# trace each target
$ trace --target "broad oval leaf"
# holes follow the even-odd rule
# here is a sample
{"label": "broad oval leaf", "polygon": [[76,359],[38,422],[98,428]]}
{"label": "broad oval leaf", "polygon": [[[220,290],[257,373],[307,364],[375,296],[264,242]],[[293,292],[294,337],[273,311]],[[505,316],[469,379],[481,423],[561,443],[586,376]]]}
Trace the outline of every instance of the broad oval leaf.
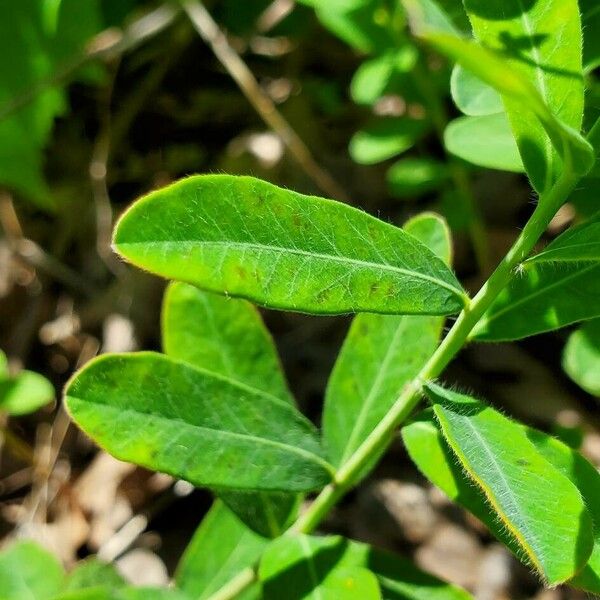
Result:
{"label": "broad oval leaf", "polygon": [[408,72],[414,67],[419,53],[414,46],[407,44],[398,49],[389,50],[362,63],[353,76],[351,83],[350,92],[353,100],[359,104],[371,105],[386,93],[395,74]]}
{"label": "broad oval leaf", "polygon": [[64,588],[65,591],[82,590],[98,586],[109,591],[118,589],[125,586],[126,582],[113,565],[105,563],[94,557],[83,560],[77,564],[75,568],[68,574]]}
{"label": "broad oval leaf", "polygon": [[[557,119],[575,131],[580,131],[583,113],[584,91],[582,72],[582,37],[578,0],[547,0],[543,2],[516,0],[463,0],[470,19],[475,37],[483,44],[504,54],[506,68],[522,75],[534,86],[543,102]],[[523,103],[505,97],[507,111],[528,173],[537,191],[548,189],[556,173],[555,156],[548,133],[541,124],[531,119]]]}
{"label": "broad oval leaf", "polygon": [[518,149],[505,113],[500,113],[484,116],[470,116],[460,117],[449,123],[444,133],[444,145],[449,152],[475,165],[495,169],[514,172],[523,172],[524,168]]}
{"label": "broad oval leaf", "polygon": [[439,188],[446,180],[448,176],[448,168],[446,164],[440,161],[429,158],[405,158],[394,163],[386,173],[386,178],[390,192],[395,196],[401,198],[408,198],[415,197],[430,192]]}
{"label": "broad oval leaf", "polygon": [[547,246],[543,251],[527,260],[498,297],[474,329],[472,336],[483,341],[513,340],[556,329],[580,321],[600,316],[600,244],[597,239],[600,228],[600,218],[596,217],[577,227],[568,230]]}
{"label": "broad oval leaf", "polygon": [[0,378],[0,413],[5,412],[13,416],[19,416],[31,413],[52,401],[55,396],[55,391],[53,385],[43,376],[35,372],[24,370],[13,377]]}
{"label": "broad oval leaf", "polygon": [[330,480],[333,468],[322,458],[316,430],[300,413],[286,402],[249,387],[159,354],[145,352],[126,355],[104,355],[92,361],[75,375],[65,390],[66,405],[74,421],[93,439],[117,458],[178,477],[200,486],[261,490],[306,491],[319,488]]}
{"label": "broad oval leaf", "polygon": [[588,561],[594,545],[592,519],[576,486],[556,468],[540,455],[522,427],[481,402],[470,397],[450,391],[429,382],[425,387],[445,439],[467,473],[484,494],[493,509],[526,555],[529,562],[551,584],[561,583],[573,577]]}
{"label": "broad oval leaf", "polygon": [[[268,540],[256,534],[247,527],[220,501],[216,500],[198,528],[186,549],[177,567],[175,581],[178,588],[196,600],[207,600],[241,571],[254,565],[259,559],[268,544]],[[257,589],[250,589],[240,596],[240,600],[253,600],[258,597]]]}
{"label": "broad oval leaf", "polygon": [[586,323],[576,331],[571,334],[564,349],[562,361],[563,368],[570,378],[578,384],[582,389],[595,396],[600,397],[600,319],[595,319]]}
{"label": "broad oval leaf", "polygon": [[451,92],[452,98],[457,107],[466,115],[471,116],[482,116],[495,114],[504,112],[504,106],[500,94],[492,87],[482,81],[471,72],[458,64],[454,66],[451,78]]}
{"label": "broad oval leaf", "polygon": [[17,541],[0,553],[0,597],[12,600],[51,600],[61,589],[64,582],[64,572],[57,558],[34,542],[26,541]]}
{"label": "broad oval leaf", "polygon": [[[494,535],[514,552],[521,559],[528,560],[517,542],[491,509],[484,494],[467,476],[459,464],[442,435],[431,412],[426,410],[402,430],[402,437],[411,458],[423,474],[452,500],[467,509],[483,522]],[[595,542],[593,551],[587,563],[580,573],[570,580],[569,584],[594,592],[600,591],[600,529],[596,526],[600,521],[600,474],[581,454],[547,434],[526,426],[520,425],[524,433],[542,456],[577,486],[591,515],[594,525]]]}
{"label": "broad oval leaf", "polygon": [[402,153],[413,147],[426,131],[429,124],[425,119],[415,119],[407,117],[389,117],[387,118],[379,118],[363,130],[357,132],[350,141],[349,150],[351,157],[358,163],[367,165],[379,163]]}
{"label": "broad oval leaf", "polygon": [[[392,406],[406,384],[415,377],[437,346],[444,321],[436,317],[422,317],[362,314],[355,317],[337,359],[326,389],[323,419],[323,434],[329,458],[337,468],[343,464],[362,443]],[[446,224],[440,217],[431,214],[417,217],[405,224],[405,230],[420,236],[420,240],[445,259],[449,261],[451,244]]]}
{"label": "broad oval leaf", "polygon": [[271,543],[263,555],[259,567],[259,576],[262,583],[264,600],[279,600],[283,598],[290,600],[366,600],[380,600],[382,596],[377,579],[373,573],[363,566],[346,559],[347,543],[342,537],[314,537],[302,535],[285,535]]}
{"label": "broad oval leaf", "polygon": [[415,314],[450,314],[460,311],[466,295],[451,271],[424,246],[400,230],[351,207],[336,202],[298,194],[249,177],[209,175],[192,177],[150,194],[133,205],[120,220],[115,231],[114,244],[119,253],[136,265],[166,277],[186,281],[205,289],[247,298],[270,307],[323,314],[363,311]]}
{"label": "broad oval leaf", "polygon": [[[175,282],[168,286],[163,302],[162,319],[163,347],[167,355],[257,389],[294,405],[294,400],[288,388],[273,341],[256,308],[245,300],[228,298],[204,291],[185,283]],[[267,536],[281,535],[296,513],[300,500],[298,496],[279,493],[222,491],[219,495],[225,502],[243,521],[260,534]]]}

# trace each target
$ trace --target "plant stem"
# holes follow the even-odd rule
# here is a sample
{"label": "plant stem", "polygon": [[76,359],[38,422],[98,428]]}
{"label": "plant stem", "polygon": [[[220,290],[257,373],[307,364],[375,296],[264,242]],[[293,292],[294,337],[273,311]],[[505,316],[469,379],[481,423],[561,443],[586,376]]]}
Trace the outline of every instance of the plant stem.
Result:
{"label": "plant stem", "polygon": [[[438,377],[469,339],[471,332],[491,304],[510,281],[516,268],[530,253],[559,208],[565,201],[578,180],[571,174],[570,169],[566,171],[540,200],[534,212],[510,250],[477,294],[459,316],[443,341],[415,378],[407,384],[391,409],[348,460],[338,471],[335,481],[325,487],[310,506],[287,531],[295,533],[310,533],[316,528],[332,508],[356,483],[365,468],[375,456],[389,445],[396,429],[409,415],[421,399],[423,383]],[[242,571],[210,600],[231,600],[246,586],[240,588],[239,584],[245,571]],[[248,585],[255,580],[245,573]]]}

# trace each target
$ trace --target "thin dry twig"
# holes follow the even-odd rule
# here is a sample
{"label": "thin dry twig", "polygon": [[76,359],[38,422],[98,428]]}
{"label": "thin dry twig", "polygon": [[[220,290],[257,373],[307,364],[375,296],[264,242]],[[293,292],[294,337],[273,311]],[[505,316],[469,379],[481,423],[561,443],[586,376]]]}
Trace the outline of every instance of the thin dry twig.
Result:
{"label": "thin dry twig", "polygon": [[317,163],[306,145],[289,123],[277,109],[274,102],[263,90],[247,65],[229,43],[226,37],[200,0],[184,0],[183,7],[194,27],[200,36],[211,48],[215,55],[263,120],[280,138],[306,174],[329,196],[348,202],[349,196],[330,174]]}

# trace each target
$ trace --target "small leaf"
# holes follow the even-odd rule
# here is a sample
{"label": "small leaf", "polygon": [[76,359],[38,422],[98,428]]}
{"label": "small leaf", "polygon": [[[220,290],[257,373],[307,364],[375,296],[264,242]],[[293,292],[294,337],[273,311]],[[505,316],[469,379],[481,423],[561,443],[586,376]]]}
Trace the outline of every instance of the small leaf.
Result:
{"label": "small leaf", "polygon": [[465,294],[451,271],[425,247],[400,230],[346,205],[292,192],[252,178],[220,175],[192,177],[150,194],[133,205],[118,222],[114,240],[118,252],[135,264],[166,277],[186,281],[205,289],[247,298],[270,307],[324,314],[364,311],[416,314],[451,314],[459,311],[464,302]]}
{"label": "small leaf", "polygon": [[600,318],[588,322],[570,335],[564,350],[562,363],[565,371],[582,389],[595,396],[600,397]]}
{"label": "small leaf", "polygon": [[[162,328],[163,346],[167,355],[257,389],[294,405],[294,400],[287,386],[273,341],[256,308],[244,300],[228,298],[204,291],[184,283],[175,282],[168,287],[164,298],[162,314]],[[279,536],[296,514],[300,500],[298,496],[279,493],[222,491],[219,495],[234,512],[248,525],[263,536]]]}
{"label": "small leaf", "polygon": [[453,21],[448,14],[442,7],[440,2],[433,0],[401,0],[406,9],[409,17],[413,20],[418,17],[419,26],[432,31],[442,32],[452,35],[460,35],[461,32],[458,30]]}
{"label": "small leaf", "polygon": [[313,537],[302,535],[285,535],[272,542],[263,555],[259,566],[259,576],[263,586],[263,595],[265,600],[279,600],[283,598],[290,600],[373,600],[382,598],[378,583],[374,574],[362,566],[345,564],[343,559],[347,549],[347,542],[341,537]]}
{"label": "small leaf", "polygon": [[[465,0],[464,4],[470,19],[475,37],[486,46],[504,54],[504,71],[511,71],[525,78],[535,89],[543,104],[556,119],[574,131],[581,131],[584,100],[584,89],[582,73],[582,37],[579,10],[577,0],[547,0],[543,3],[518,0]],[[529,175],[535,188],[540,191],[548,188],[556,172],[555,157],[548,134],[553,134],[541,124],[530,118],[527,108],[519,99],[506,98],[506,108]]]}
{"label": "small leaf", "polygon": [[412,148],[427,130],[428,122],[422,119],[414,119],[407,117],[390,117],[376,119],[371,125],[355,134],[350,141],[349,151],[352,159],[361,164],[369,165],[378,163],[400,154]]}
{"label": "small leaf", "polygon": [[448,125],[444,133],[444,143],[447,150],[451,153],[475,165],[500,170],[516,172],[523,172],[524,169],[518,149],[505,113],[474,117],[467,116],[457,118]]}
{"label": "small leaf", "polygon": [[[323,434],[329,457],[335,466],[341,466],[362,443],[392,406],[406,384],[415,377],[437,346],[443,325],[443,319],[432,317],[398,316],[361,314],[354,319],[334,367],[326,391],[323,419]],[[405,230],[418,236],[420,240],[445,259],[449,259],[451,244],[447,227],[440,217],[430,214],[417,217],[406,224]]]}
{"label": "small leaf", "polygon": [[473,42],[450,35],[421,30],[420,35],[433,47],[472,72],[483,81],[494,88],[502,95],[524,164],[533,186],[541,193],[553,183],[558,173],[555,155],[561,157],[569,172],[579,176],[585,175],[591,169],[594,159],[592,147],[578,132],[579,126],[575,129],[557,117],[547,104],[537,88],[517,69],[512,68],[505,55]]}
{"label": "small leaf", "polygon": [[113,565],[107,564],[95,558],[89,558],[77,564],[69,574],[66,581],[65,590],[80,590],[97,586],[101,587],[108,590],[115,590],[125,586],[126,582]]}
{"label": "small leaf", "polygon": [[447,165],[443,162],[428,158],[406,158],[400,160],[392,165],[386,174],[387,183],[391,193],[395,196],[401,198],[409,198],[419,196],[437,189],[445,182],[448,176],[448,172]]}
{"label": "small leaf", "polygon": [[35,543],[28,541],[18,541],[0,553],[0,592],[3,598],[14,600],[51,600],[61,589],[64,579],[64,572],[58,560],[50,553]]}
{"label": "small leaf", "polygon": [[[186,549],[177,567],[175,578],[176,586],[196,600],[205,600],[215,593],[241,571],[253,565],[260,558],[269,541],[258,535],[245,526],[221,501],[216,500],[198,528]],[[257,596],[256,591],[251,591],[239,597],[248,600]]]}
{"label": "small leaf", "polygon": [[485,495],[490,504],[526,555],[530,562],[551,585],[562,583],[573,576],[586,564],[593,547],[593,527],[591,517],[579,492],[573,483],[539,454],[521,426],[473,398],[446,390],[434,384],[426,384],[426,390],[445,439],[465,470]]}
{"label": "small leaf", "polygon": [[583,320],[600,317],[600,244],[597,239],[600,228],[600,214],[581,225],[568,230],[553,241],[543,251],[527,260],[505,289],[500,294],[473,331],[472,337],[484,341],[514,340],[559,328]]}
{"label": "small leaf", "polygon": [[69,383],[65,392],[66,405],[73,419],[86,433],[117,458],[185,479],[198,486],[264,490],[305,491],[319,488],[331,479],[332,468],[322,459],[315,428],[289,404],[252,388],[155,353],[145,352],[127,355],[104,355],[88,363]]}
{"label": "small leaf", "polygon": [[20,372],[14,377],[10,378],[0,379],[0,412],[5,412],[13,416],[19,416],[31,413],[52,401],[55,395],[55,391],[53,385],[45,378],[40,374],[30,371],[25,370]]}
{"label": "small leaf", "polygon": [[352,99],[359,104],[371,105],[385,94],[395,74],[409,72],[415,64],[418,56],[416,48],[408,44],[398,49],[389,50],[362,63],[353,76],[350,89]]}
{"label": "small leaf", "polygon": [[465,115],[472,116],[483,116],[496,114],[504,112],[504,107],[500,94],[492,87],[482,81],[471,72],[456,64],[452,72],[451,81],[451,90],[452,98],[456,105]]}

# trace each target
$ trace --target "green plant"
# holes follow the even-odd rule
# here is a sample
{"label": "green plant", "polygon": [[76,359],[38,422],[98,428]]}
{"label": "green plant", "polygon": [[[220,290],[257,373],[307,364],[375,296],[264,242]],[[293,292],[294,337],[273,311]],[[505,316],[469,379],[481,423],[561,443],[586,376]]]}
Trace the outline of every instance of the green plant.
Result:
{"label": "green plant", "polygon": [[[81,577],[80,590],[68,590],[58,567],[36,576],[35,547],[18,545],[4,554],[6,587],[21,585],[36,598],[120,598],[178,596],[216,600],[235,598],[397,598],[455,600],[470,598],[465,591],[432,578],[403,559],[342,537],[312,535],[334,505],[369,473],[401,428],[401,437],[412,460],[429,480],[486,524],[491,532],[549,585],[566,584],[600,594],[600,474],[576,450],[548,435],[512,419],[485,403],[439,383],[445,368],[467,343],[511,341],[585,321],[565,347],[565,367],[572,378],[597,395],[598,383],[591,369],[599,360],[597,323],[600,316],[598,213],[589,215],[538,252],[536,246],[555,214],[573,194],[594,185],[598,131],[584,112],[584,90],[595,85],[589,71],[597,59],[591,42],[582,56],[580,8],[575,0],[464,0],[475,39],[458,36],[439,5],[429,0],[404,0],[405,13],[415,40],[458,63],[452,79],[452,96],[466,115],[444,130],[447,149],[477,163],[503,169],[524,170],[540,200],[511,249],[477,293],[470,298],[451,270],[452,244],[443,218],[421,213],[399,229],[344,204],[292,192],[253,178],[222,175],[194,176],[149,194],[134,204],[117,223],[113,247],[127,262],[173,281],[165,294],[162,323],[163,354],[149,352],[100,356],[74,375],[64,393],[71,417],[91,437],[118,458],[167,473],[213,490],[217,498],[182,557],[175,579],[177,590],[133,591],[113,577]],[[326,389],[321,432],[298,411],[285,380],[275,349],[258,313],[248,301],[270,308],[320,314],[357,312]],[[363,45],[373,38],[374,2],[338,1],[321,5],[319,15],[341,34]],[[589,29],[596,13],[590,3],[581,3]],[[305,510],[299,509],[309,493],[318,493]],[[388,57],[369,68],[386,71]],[[445,317],[456,317],[443,336]],[[423,398],[430,407],[413,414]],[[47,580],[48,591],[33,590]],[[395,143],[407,132],[394,131]]]}

